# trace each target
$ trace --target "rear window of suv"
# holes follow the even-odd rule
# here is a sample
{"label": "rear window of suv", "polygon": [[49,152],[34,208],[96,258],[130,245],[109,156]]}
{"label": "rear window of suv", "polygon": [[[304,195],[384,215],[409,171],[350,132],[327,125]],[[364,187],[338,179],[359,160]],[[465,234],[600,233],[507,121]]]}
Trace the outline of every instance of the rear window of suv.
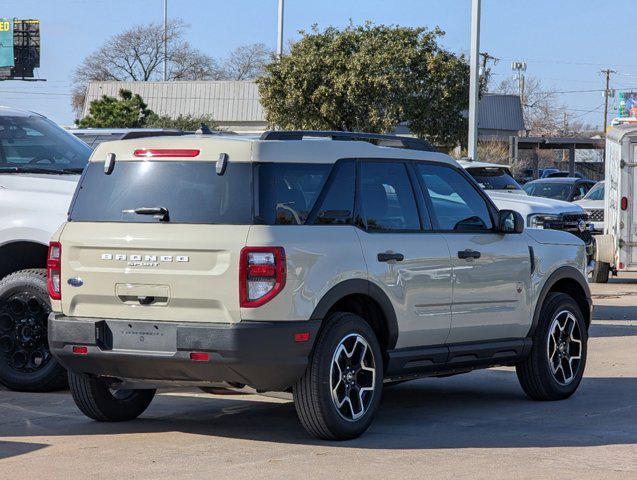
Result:
{"label": "rear window of suv", "polygon": [[509,174],[507,169],[496,167],[475,167],[466,169],[476,181],[486,190],[521,190],[520,186]]}
{"label": "rear window of suv", "polygon": [[252,198],[250,186],[252,181],[252,164],[238,162],[229,164],[223,175],[216,175],[216,162],[144,161],[121,161],[116,163],[111,174],[104,174],[104,162],[91,162],[87,168],[77,191],[69,216],[69,221],[110,222],[159,222],[155,216],[134,213],[135,208],[162,208],[167,209],[170,223],[225,224],[250,224],[252,220]]}

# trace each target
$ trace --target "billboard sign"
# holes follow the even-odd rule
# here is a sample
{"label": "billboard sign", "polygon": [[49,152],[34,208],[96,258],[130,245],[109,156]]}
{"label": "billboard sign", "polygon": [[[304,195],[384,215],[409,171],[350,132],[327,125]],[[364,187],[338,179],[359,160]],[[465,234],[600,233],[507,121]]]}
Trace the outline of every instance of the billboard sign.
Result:
{"label": "billboard sign", "polygon": [[0,68],[5,67],[14,67],[14,44],[13,21],[12,19],[0,18]]}
{"label": "billboard sign", "polygon": [[621,91],[618,96],[618,117],[622,118],[631,117],[637,117],[637,92],[633,91]]}

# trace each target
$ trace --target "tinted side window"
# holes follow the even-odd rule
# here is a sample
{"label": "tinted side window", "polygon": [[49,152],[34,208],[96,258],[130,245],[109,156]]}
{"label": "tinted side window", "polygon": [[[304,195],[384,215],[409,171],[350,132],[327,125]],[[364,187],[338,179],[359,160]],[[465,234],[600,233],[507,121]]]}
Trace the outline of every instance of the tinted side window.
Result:
{"label": "tinted side window", "polygon": [[441,230],[457,231],[491,230],[492,224],[487,203],[464,176],[452,168],[444,166],[431,164],[418,164],[417,169],[432,202],[434,213],[438,221]]}
{"label": "tinted side window", "polygon": [[261,163],[257,165],[258,173],[258,210],[256,216],[258,221],[270,225],[300,225],[304,224],[332,168],[331,164],[272,163]]}
{"label": "tinted side window", "polygon": [[355,179],[356,173],[354,161],[340,163],[333,179],[327,187],[328,188],[316,215],[315,224],[328,225],[336,225],[351,224],[353,219],[353,215],[355,184]]}
{"label": "tinted side window", "polygon": [[362,162],[361,167],[361,175],[360,188],[362,215],[368,230],[375,231],[420,231],[420,222],[412,187],[404,164],[396,162]]}
{"label": "tinted side window", "polygon": [[0,119],[0,170],[7,169],[14,171],[18,169],[27,170],[35,167],[39,169],[43,168],[53,171],[59,171],[63,169],[76,169],[80,171],[85,167],[92,152],[88,146],[49,120],[39,116],[20,116],[16,117],[3,115]]}

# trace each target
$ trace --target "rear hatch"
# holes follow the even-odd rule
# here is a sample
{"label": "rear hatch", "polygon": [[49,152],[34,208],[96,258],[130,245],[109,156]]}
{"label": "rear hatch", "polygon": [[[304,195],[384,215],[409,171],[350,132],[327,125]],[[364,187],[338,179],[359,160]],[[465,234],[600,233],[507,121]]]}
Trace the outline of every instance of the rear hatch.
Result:
{"label": "rear hatch", "polygon": [[249,162],[230,163],[221,176],[216,171],[216,161],[163,160],[117,161],[111,174],[104,173],[104,162],[91,162],[83,176],[70,210],[69,219],[61,235],[62,253],[62,312],[68,316],[165,321],[204,322],[235,322],[240,320],[239,303],[239,254],[245,244],[252,217],[252,168]]}

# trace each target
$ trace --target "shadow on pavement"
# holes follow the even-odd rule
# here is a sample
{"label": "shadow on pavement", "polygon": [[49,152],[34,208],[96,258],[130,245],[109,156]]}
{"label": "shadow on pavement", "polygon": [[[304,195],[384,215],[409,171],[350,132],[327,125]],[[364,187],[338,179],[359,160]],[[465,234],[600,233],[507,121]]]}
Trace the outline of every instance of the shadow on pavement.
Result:
{"label": "shadow on pavement", "polygon": [[636,308],[635,305],[605,305],[595,304],[593,312],[593,320],[598,322],[611,321],[625,321],[636,320],[635,315]]}
{"label": "shadow on pavement", "polygon": [[0,460],[11,457],[21,455],[35,451],[44,448],[48,446],[47,444],[33,443],[16,442],[12,442],[0,441]]}
{"label": "shadow on pavement", "polygon": [[609,325],[601,324],[592,324],[589,330],[589,337],[616,337],[633,336],[637,336],[637,325],[619,325],[613,324]]}
{"label": "shadow on pavement", "polygon": [[[84,417],[77,411],[68,394],[53,395],[51,408],[33,401],[33,406],[25,405],[22,412],[16,411],[12,420],[0,422],[0,437],[127,434],[175,431],[201,435],[213,442],[219,437],[290,444],[325,445],[344,448],[390,449],[504,448],[599,446],[637,443],[637,377],[585,378],[578,392],[570,399],[558,402],[535,402],[526,398],[518,385],[514,372],[507,370],[488,370],[457,377],[442,379],[423,379],[384,389],[382,404],[375,421],[366,435],[353,441],[329,443],[311,439],[298,422],[292,402],[273,403],[254,395],[249,401],[234,397],[181,396],[159,395],[144,416],[133,422],[109,424],[94,422]],[[0,458],[25,453],[11,450],[0,444]],[[0,408],[7,405],[2,399],[0,394]]]}

